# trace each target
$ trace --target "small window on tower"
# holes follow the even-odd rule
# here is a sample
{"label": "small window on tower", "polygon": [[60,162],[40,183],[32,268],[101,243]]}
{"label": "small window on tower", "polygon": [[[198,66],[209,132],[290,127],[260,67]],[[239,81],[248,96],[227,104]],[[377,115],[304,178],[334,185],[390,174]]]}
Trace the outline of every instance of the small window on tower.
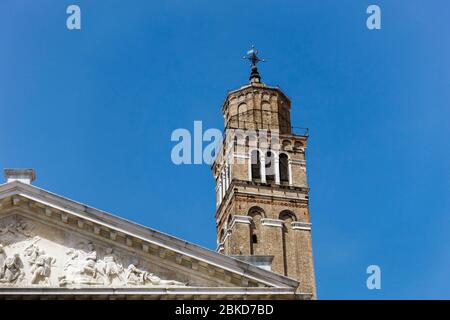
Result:
{"label": "small window on tower", "polygon": [[275,167],[274,154],[270,151],[269,150],[266,154],[265,161],[266,182],[271,182],[275,181]]}
{"label": "small window on tower", "polygon": [[251,176],[253,181],[258,180],[261,178],[260,169],[260,165],[261,167],[259,151],[257,150],[253,150],[251,153]]}
{"label": "small window on tower", "polygon": [[258,243],[257,235],[253,234],[252,237],[252,243],[254,244]]}
{"label": "small window on tower", "polygon": [[282,153],[279,157],[279,169],[280,181],[283,183],[288,183],[289,179],[289,162],[288,157],[286,154]]}

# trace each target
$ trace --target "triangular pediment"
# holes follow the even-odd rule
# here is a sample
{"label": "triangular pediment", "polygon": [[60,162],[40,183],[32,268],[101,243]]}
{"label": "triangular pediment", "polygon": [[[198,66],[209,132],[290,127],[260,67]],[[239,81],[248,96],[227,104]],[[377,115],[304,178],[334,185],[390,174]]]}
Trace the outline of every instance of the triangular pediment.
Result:
{"label": "triangular pediment", "polygon": [[273,294],[293,294],[298,285],[296,281],[179,239],[62,197],[31,185],[15,181],[0,186],[0,243],[3,247],[0,251],[0,292],[19,292],[24,289],[43,288],[47,290],[106,290],[127,291],[146,290],[150,292],[180,292],[186,295],[198,293],[203,291],[212,293],[217,288],[221,288],[222,292],[262,292],[269,291]]}

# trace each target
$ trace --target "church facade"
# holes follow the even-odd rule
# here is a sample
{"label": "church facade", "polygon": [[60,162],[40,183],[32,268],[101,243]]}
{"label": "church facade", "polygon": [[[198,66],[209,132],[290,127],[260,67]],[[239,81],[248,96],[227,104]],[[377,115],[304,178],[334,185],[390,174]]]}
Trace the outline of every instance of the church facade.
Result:
{"label": "church facade", "polygon": [[215,252],[44,190],[34,185],[35,173],[33,169],[5,169],[6,183],[0,185],[0,299],[279,299],[316,299],[311,239],[311,230],[305,160],[307,134],[297,135],[292,132],[290,118],[290,101],[280,89],[262,84],[256,65],[258,58],[253,50],[249,56],[252,63],[250,83],[228,94],[222,108],[225,121],[225,137],[212,168],[216,183],[216,219],[218,246]]}

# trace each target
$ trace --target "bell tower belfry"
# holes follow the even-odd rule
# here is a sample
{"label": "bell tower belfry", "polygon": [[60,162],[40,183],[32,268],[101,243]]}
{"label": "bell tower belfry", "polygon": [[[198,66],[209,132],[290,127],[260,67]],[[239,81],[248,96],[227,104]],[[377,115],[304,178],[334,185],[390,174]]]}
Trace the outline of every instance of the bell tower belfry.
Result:
{"label": "bell tower belfry", "polygon": [[217,251],[273,271],[299,281],[298,292],[316,295],[311,238],[311,232],[305,152],[309,133],[296,134],[292,132],[290,113],[291,104],[289,98],[277,87],[271,87],[262,83],[257,67],[259,60],[257,49],[252,48],[245,57],[251,61],[250,83],[234,91],[229,92],[222,107],[225,131],[223,143],[212,167],[216,183],[216,221],[218,246]]}

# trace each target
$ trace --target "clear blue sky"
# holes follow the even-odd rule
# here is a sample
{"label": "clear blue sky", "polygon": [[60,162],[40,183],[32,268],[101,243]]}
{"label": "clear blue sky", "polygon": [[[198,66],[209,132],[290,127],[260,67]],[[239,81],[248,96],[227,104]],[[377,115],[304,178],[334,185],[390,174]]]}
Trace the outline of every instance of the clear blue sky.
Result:
{"label": "clear blue sky", "polygon": [[[450,85],[449,2],[416,0],[390,1],[331,0],[327,1],[185,1],[1,0],[0,8],[0,167],[33,167],[38,171],[36,185],[65,196],[212,249],[216,247],[214,182],[208,165],[175,166],[171,161],[171,132],[178,127],[192,130],[194,120],[203,120],[203,128],[223,128],[220,108],[227,91],[247,83],[249,65],[240,58],[254,42],[268,61],[260,67],[264,82],[279,85],[292,100],[293,125],[310,128],[308,159],[314,254],[319,298],[450,298],[450,199],[450,110]],[[369,31],[366,27],[366,7],[372,3],[380,5],[382,12],[382,31]],[[366,266],[377,263],[382,269],[382,291],[366,290]],[[68,4],[78,4],[82,11],[82,31],[70,31],[65,28]]]}

